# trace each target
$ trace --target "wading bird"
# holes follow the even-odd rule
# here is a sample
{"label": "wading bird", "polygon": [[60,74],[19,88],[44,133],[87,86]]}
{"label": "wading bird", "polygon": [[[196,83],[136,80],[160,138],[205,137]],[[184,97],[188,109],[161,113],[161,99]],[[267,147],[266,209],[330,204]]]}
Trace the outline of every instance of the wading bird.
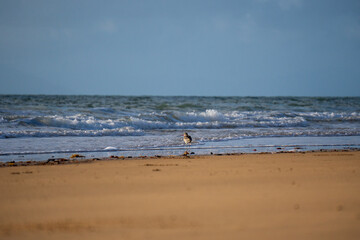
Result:
{"label": "wading bird", "polygon": [[192,141],[192,139],[190,135],[187,135],[189,134],[185,132],[183,136],[184,136],[184,140],[185,144],[190,144]]}

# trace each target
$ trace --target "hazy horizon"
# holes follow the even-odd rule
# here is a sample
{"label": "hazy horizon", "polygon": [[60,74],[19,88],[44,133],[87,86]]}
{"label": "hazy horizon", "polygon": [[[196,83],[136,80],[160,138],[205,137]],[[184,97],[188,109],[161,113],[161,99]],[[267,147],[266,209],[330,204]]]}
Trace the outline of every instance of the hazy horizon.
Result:
{"label": "hazy horizon", "polygon": [[216,98],[360,98],[360,96],[359,95],[341,96],[309,96],[291,95],[293,96],[287,95],[268,96],[254,95],[247,95],[249,96],[243,95],[232,96],[230,95],[148,95],[150,94],[134,95],[112,94],[31,94],[33,93],[25,94],[14,94],[10,93],[8,94],[0,93],[0,96],[55,96],[88,96],[111,97],[193,97]]}

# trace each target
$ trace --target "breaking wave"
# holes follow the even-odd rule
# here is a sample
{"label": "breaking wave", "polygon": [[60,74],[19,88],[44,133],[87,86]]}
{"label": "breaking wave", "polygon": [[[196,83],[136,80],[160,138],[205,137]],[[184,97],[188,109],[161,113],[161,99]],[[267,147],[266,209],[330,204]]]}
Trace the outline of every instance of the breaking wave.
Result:
{"label": "breaking wave", "polygon": [[[59,115],[51,115],[30,117],[18,116],[8,116],[0,118],[1,123],[9,126],[0,130],[0,138],[33,137],[79,136],[117,136],[142,135],[149,130],[168,130],[173,129],[177,130],[196,129],[241,129],[274,128],[274,131],[280,132],[280,128],[289,128],[298,129],[302,132],[310,131],[309,129],[321,127],[325,124],[329,130],[328,132],[339,132],[345,135],[350,131],[333,129],[334,124],[360,123],[360,113],[356,112],[347,113],[345,112],[292,112],[284,113],[277,111],[224,111],[224,112],[213,109],[208,109],[204,111],[190,111],[186,112],[178,111],[144,112],[145,113],[125,114],[122,112],[114,116],[115,111],[112,109],[96,109],[96,111],[111,113],[111,116],[103,115],[76,114],[67,116]],[[356,128],[349,132],[353,134],[358,134],[360,130]]]}

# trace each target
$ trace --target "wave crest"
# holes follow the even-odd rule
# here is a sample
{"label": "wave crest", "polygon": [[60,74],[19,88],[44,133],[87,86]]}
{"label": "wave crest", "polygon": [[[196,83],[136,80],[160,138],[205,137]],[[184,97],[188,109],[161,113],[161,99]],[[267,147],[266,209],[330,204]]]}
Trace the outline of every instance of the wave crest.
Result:
{"label": "wave crest", "polygon": [[[122,112],[119,116],[79,114],[71,115],[53,115],[15,118],[15,119],[1,116],[0,123],[6,125],[0,133],[0,137],[22,137],[67,136],[108,136],[135,135],[144,134],[145,131],[168,129],[182,130],[189,129],[242,129],[265,128],[295,128],[299,129],[304,127],[317,128],[331,128],[336,124],[348,124],[355,123],[354,128],[359,129],[357,122],[360,122],[360,113],[356,112],[347,113],[345,112],[296,112],[260,111],[222,111],[214,109],[208,109],[204,111],[172,111],[150,112],[126,114]],[[105,109],[105,112],[112,112],[112,109]]]}

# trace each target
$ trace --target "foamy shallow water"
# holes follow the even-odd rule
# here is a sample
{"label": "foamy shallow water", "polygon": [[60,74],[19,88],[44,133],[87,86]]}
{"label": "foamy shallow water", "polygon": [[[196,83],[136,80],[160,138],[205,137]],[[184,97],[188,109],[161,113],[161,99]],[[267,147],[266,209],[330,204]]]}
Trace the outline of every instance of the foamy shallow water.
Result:
{"label": "foamy shallow water", "polygon": [[[19,147],[19,142],[12,139],[6,143],[10,149],[14,149],[14,151],[5,151],[0,154],[0,161],[4,162],[9,161],[26,161],[30,160],[37,161],[42,161],[51,158],[69,158],[72,154],[79,153],[87,158],[98,158],[109,157],[113,155],[126,157],[151,156],[159,155],[163,156],[174,155],[181,155],[185,151],[192,152],[199,155],[215,154],[236,153],[270,152],[289,151],[298,152],[325,149],[360,149],[360,136],[343,136],[339,137],[278,137],[239,139],[235,140],[208,142],[201,143],[196,142],[191,145],[148,147],[141,146],[135,147],[124,147],[123,140],[112,137],[100,137],[96,138],[88,137],[81,139],[74,137],[65,137],[60,139],[48,138],[39,138],[35,140],[26,138],[21,139],[20,145],[24,147]],[[126,146],[135,146],[136,139],[132,139]],[[5,145],[4,139],[0,139],[0,147]],[[69,145],[74,146],[68,150]]]}

